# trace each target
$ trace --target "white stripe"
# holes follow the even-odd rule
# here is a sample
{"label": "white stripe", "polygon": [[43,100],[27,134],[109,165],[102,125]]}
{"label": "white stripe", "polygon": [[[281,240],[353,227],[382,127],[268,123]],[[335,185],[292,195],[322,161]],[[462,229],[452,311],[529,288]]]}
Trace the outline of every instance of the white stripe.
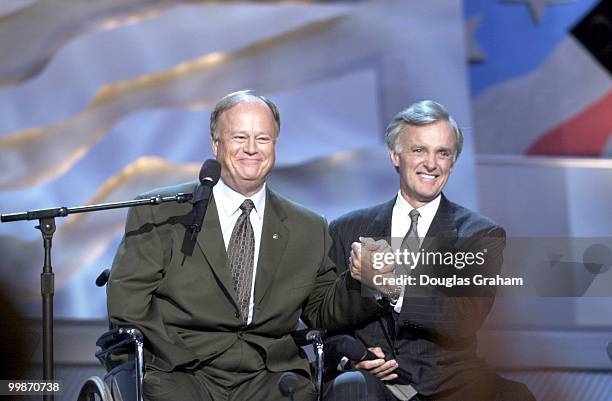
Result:
{"label": "white stripe", "polygon": [[476,131],[476,149],[478,153],[498,153],[522,154],[541,135],[572,117],[608,92],[612,86],[612,80],[609,75],[573,37],[567,36],[552,53],[540,68],[522,77],[505,82],[484,92],[473,101],[473,112]]}
{"label": "white stripe", "polygon": [[577,157],[573,158],[563,157],[537,156],[513,155],[485,154],[479,154],[476,158],[476,164],[479,166],[537,166],[548,167],[573,168],[612,169],[612,160],[603,158],[595,158]]}
{"label": "white stripe", "polygon": [[0,4],[0,17],[14,12],[22,9],[36,2],[38,0],[3,0]]}

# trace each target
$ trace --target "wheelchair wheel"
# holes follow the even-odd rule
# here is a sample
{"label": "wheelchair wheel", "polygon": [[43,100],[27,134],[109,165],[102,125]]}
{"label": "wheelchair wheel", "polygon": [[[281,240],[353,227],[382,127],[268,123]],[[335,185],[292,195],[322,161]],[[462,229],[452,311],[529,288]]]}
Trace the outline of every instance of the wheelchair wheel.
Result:
{"label": "wheelchair wheel", "polygon": [[108,387],[100,377],[96,376],[92,376],[84,382],[79,393],[77,401],[114,401],[110,391]]}

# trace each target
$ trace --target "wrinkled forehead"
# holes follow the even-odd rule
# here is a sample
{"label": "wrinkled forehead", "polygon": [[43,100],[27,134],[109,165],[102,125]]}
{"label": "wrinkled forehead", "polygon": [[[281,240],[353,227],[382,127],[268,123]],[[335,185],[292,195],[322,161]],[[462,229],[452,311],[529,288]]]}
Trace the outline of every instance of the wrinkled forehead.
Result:
{"label": "wrinkled forehead", "polygon": [[405,124],[400,131],[399,138],[399,142],[403,144],[416,144],[425,146],[442,147],[455,147],[457,142],[456,134],[451,124],[445,120],[441,120],[433,123],[422,125]]}

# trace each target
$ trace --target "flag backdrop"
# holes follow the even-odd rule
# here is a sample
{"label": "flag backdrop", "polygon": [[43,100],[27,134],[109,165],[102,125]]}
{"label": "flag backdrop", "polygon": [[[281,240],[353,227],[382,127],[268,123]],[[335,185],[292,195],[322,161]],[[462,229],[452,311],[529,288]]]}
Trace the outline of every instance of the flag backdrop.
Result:
{"label": "flag backdrop", "polygon": [[[390,199],[397,189],[397,177],[388,160],[383,139],[384,127],[395,113],[415,101],[428,98],[445,104],[464,129],[467,142],[446,191],[455,202],[481,210],[507,227],[510,235],[612,235],[611,191],[612,119],[612,5],[604,0],[396,0],[319,2],[134,0],[3,0],[0,4],[0,212],[5,213],[54,206],[68,206],[130,199],[147,189],[195,179],[202,161],[211,156],[208,127],[210,108],[224,93],[250,87],[274,99],[281,111],[282,127],[277,149],[277,164],[270,186],[331,219],[347,211]],[[110,265],[123,228],[125,211],[108,211],[59,219],[53,247],[53,263],[56,274],[56,316],[63,318],[104,318],[106,296],[92,283],[99,272]],[[0,224],[0,278],[29,315],[40,315],[39,277],[42,263],[42,244],[33,222]],[[610,304],[604,299],[581,304],[578,300],[553,319],[590,324],[610,323],[602,313]],[[525,323],[539,322],[561,308],[541,300],[522,308]]]}
{"label": "flag backdrop", "polygon": [[[384,127],[394,114],[416,100],[431,98],[445,104],[467,131],[466,147],[450,183],[449,194],[460,203],[476,208],[477,201],[467,65],[465,61],[463,10],[461,2],[444,0],[348,2],[227,2],[159,0],[77,0],[9,1],[0,11],[0,110],[0,201],[2,213],[54,206],[69,206],[129,199],[148,189],[195,179],[202,161],[211,156],[208,127],[210,108],[224,93],[250,87],[274,100],[281,110],[282,128],[277,147],[277,165],[270,184],[276,190],[332,219],[345,212],[389,199],[396,193],[398,178],[389,161],[383,139]],[[105,292],[92,284],[99,271],[109,267],[122,232],[125,210],[59,218],[52,251],[56,280],[56,316],[67,318],[99,318],[105,315]],[[41,238],[32,221],[0,225],[0,277],[30,315],[40,314],[39,278],[42,262]]]}

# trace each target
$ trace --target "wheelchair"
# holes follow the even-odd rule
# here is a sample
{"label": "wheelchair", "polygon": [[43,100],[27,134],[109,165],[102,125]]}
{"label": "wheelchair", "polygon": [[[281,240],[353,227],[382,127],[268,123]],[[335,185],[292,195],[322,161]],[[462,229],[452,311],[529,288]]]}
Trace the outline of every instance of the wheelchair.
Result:
{"label": "wheelchair", "polygon": [[[89,378],[82,384],[76,401],[143,401],[142,386],[145,368],[144,357],[144,337],[138,328],[130,326],[122,326],[116,327],[109,322],[109,330],[100,336],[95,343],[99,348],[95,355],[106,371],[105,377],[93,376]],[[314,368],[319,397],[321,399],[323,380],[324,347],[325,331],[314,329],[295,330],[292,335],[297,345],[303,347],[312,345],[314,353]],[[105,269],[96,280],[96,285],[103,288],[106,284],[111,270]]]}

